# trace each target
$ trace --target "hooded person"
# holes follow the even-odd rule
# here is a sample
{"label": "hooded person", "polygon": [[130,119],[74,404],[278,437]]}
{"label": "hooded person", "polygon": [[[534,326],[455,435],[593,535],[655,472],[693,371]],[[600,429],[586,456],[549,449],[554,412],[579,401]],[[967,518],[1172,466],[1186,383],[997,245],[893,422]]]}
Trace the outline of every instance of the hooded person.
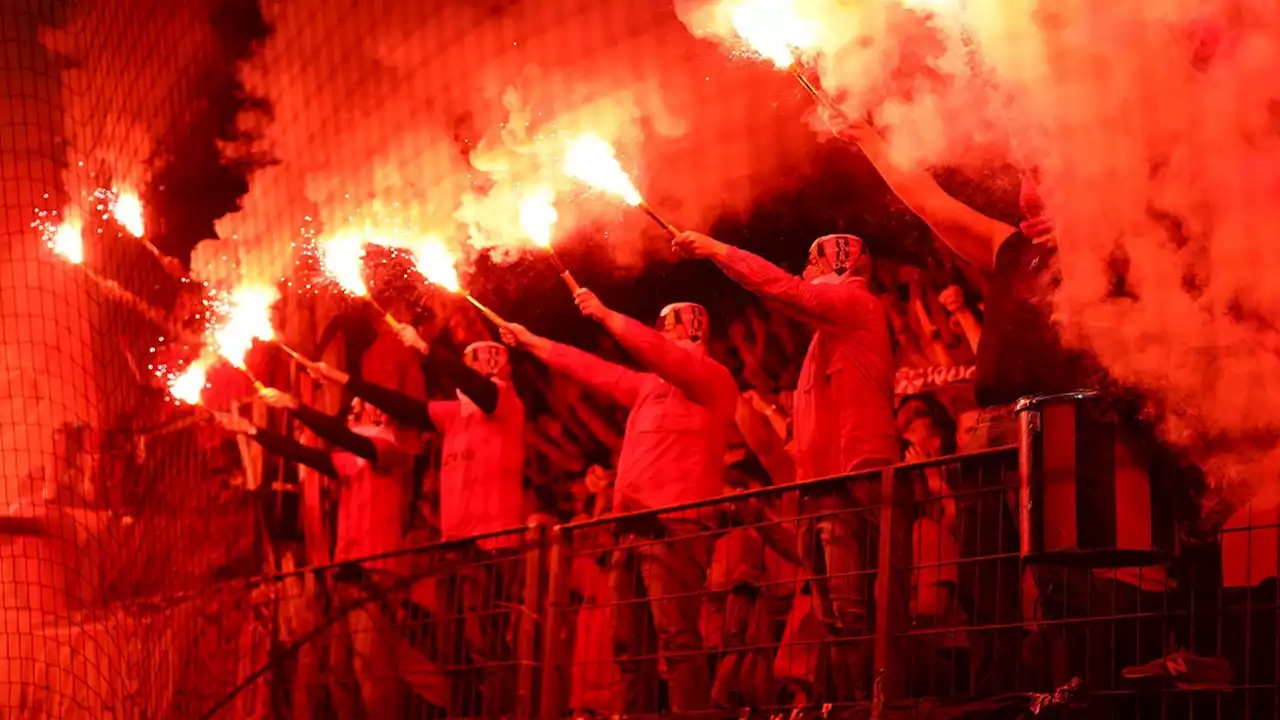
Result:
{"label": "hooded person", "polygon": [[[872,263],[863,240],[851,234],[825,235],[812,243],[803,277],[794,276],[753,254],[696,232],[685,232],[673,239],[673,248],[687,257],[710,259],[736,282],[815,330],[801,369],[795,396],[793,418],[797,480],[813,480],[891,464],[900,458],[893,417],[894,365],[887,314],[867,286]],[[806,566],[818,579],[811,584],[820,617],[836,635],[857,637],[869,635],[871,591],[867,558],[874,557],[875,527],[866,513],[848,511],[878,503],[878,484],[858,483],[852,487],[810,492],[803,500],[802,516],[821,516],[800,525],[799,542]],[[835,688],[840,701],[867,699],[870,686],[870,659],[865,646],[842,642],[831,649],[838,673]]]}
{"label": "hooded person", "polygon": [[[321,412],[278,390],[266,388],[259,395],[268,405],[286,410],[321,438],[334,446],[333,451],[312,447],[253,425],[235,415],[219,415],[219,420],[226,429],[251,438],[267,450],[309,467],[339,483],[338,510],[334,561],[354,561],[399,550],[408,518],[413,451],[410,434],[384,421],[380,412],[356,398],[347,419]],[[402,694],[397,655],[402,648],[389,621],[361,586],[343,582],[335,589],[343,603],[353,606],[345,620],[354,652],[354,666],[364,705],[370,717],[399,717],[402,710]],[[381,559],[360,563],[370,584],[384,586],[393,583],[397,568],[394,559]]]}
{"label": "hooded person", "polygon": [[[728,370],[709,356],[706,346],[709,328],[707,311],[694,303],[669,304],[659,315],[656,331],[603,305],[590,290],[575,292],[575,300],[584,315],[599,322],[648,372],[633,370],[538,336],[513,323],[503,330],[503,341],[527,350],[551,367],[630,408],[614,485],[614,513],[630,513],[708,499],[720,496],[727,435],[737,404],[737,386]],[[614,602],[633,611],[621,613],[614,627],[615,656],[623,677],[623,708],[628,714],[657,712],[656,664],[666,679],[673,713],[705,709],[710,679],[699,627],[701,599],[714,542],[703,522],[660,515],[638,525],[619,527],[619,547],[612,554],[609,579]],[[645,640],[649,615],[658,636],[659,663],[654,661]]]}
{"label": "hooded person", "polygon": [[[465,349],[461,360],[439,349],[429,347],[412,327],[404,324],[396,331],[402,342],[423,354],[424,371],[453,381],[457,399],[422,401],[386,387],[355,378],[317,362],[313,372],[328,380],[343,384],[350,392],[377,407],[398,422],[421,431],[438,432],[443,437],[440,476],[440,514],[442,534],[445,540],[455,540],[522,527],[526,518],[523,505],[524,407],[512,385],[508,347],[491,341],[474,342]],[[483,674],[483,690],[474,693],[465,686],[481,679],[463,677],[453,692],[452,711],[461,712],[468,695],[479,695],[496,713],[511,699],[505,688],[513,681],[504,662],[509,659],[514,637],[514,616],[496,611],[497,606],[516,602],[521,588],[521,561],[508,547],[522,537],[513,533],[478,541],[476,549],[486,560],[473,565],[479,569],[440,579],[436,584],[437,604],[447,615],[462,614],[467,648],[474,661],[494,666]],[[456,657],[462,650],[455,623],[444,622],[437,636],[443,657]]]}

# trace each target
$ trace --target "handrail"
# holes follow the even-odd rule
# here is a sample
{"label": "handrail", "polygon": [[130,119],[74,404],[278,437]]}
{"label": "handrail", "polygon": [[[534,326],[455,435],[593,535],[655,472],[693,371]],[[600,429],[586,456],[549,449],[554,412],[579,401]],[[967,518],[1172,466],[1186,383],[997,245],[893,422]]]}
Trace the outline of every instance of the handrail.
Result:
{"label": "handrail", "polygon": [[896,471],[919,469],[952,464],[981,457],[998,455],[1019,449],[1017,443],[965,453],[961,453],[918,461],[894,464],[850,473],[764,487],[675,505],[616,514],[553,526],[553,533],[568,532],[633,520],[646,519],[661,515],[688,511],[731,502],[746,500],[768,495],[809,489],[841,482],[862,481],[873,481],[878,483],[886,468]]}

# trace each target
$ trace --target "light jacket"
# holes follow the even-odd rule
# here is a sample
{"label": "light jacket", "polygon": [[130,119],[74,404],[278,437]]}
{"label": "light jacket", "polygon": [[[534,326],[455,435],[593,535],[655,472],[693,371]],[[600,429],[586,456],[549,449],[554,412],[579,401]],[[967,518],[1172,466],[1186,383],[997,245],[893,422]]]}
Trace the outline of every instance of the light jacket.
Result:
{"label": "light jacket", "polygon": [[633,356],[654,372],[642,372],[620,366],[568,346],[553,343],[544,360],[553,368],[630,408],[614,488],[614,512],[626,512],[696,501],[720,495],[727,431],[736,407],[737,387],[729,371],[704,353],[682,347],[629,318],[618,340]]}
{"label": "light jacket", "polygon": [[847,473],[855,464],[871,460],[897,461],[900,454],[893,417],[894,362],[886,314],[878,299],[869,292],[865,280],[848,275],[837,284],[817,285],[789,274],[757,256],[733,247],[715,261],[734,281],[779,306],[781,310],[816,330],[803,363],[795,394],[793,422],[798,479],[804,480]]}

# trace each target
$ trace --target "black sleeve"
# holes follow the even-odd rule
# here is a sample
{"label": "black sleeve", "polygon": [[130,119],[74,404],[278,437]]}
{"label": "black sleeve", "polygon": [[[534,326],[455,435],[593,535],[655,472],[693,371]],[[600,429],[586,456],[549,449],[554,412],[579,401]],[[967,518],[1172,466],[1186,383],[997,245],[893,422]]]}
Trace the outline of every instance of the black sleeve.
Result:
{"label": "black sleeve", "polygon": [[369,403],[399,422],[417,428],[430,431],[436,430],[429,413],[426,403],[415,399],[401,392],[357,378],[351,377],[345,386],[356,396]]}
{"label": "black sleeve", "polygon": [[495,383],[468,366],[455,356],[445,351],[432,349],[422,362],[424,373],[443,376],[455,385],[457,389],[486,414],[491,414],[496,410],[499,396],[498,387]]}
{"label": "black sleeve", "polygon": [[324,440],[367,460],[375,463],[378,459],[377,449],[373,441],[349,429],[343,419],[321,412],[302,403],[292,411],[296,417]]}
{"label": "black sleeve", "polygon": [[330,453],[319,448],[310,447],[291,439],[266,430],[258,429],[256,433],[250,437],[265,449],[286,459],[308,466],[329,477],[337,479],[338,474]]}

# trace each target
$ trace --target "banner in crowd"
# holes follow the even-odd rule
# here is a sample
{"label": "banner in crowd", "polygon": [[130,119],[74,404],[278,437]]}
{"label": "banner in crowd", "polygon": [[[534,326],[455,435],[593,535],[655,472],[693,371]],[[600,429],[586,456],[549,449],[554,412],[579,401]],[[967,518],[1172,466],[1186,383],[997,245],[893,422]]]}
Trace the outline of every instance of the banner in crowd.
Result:
{"label": "banner in crowd", "polygon": [[935,390],[950,386],[971,383],[976,369],[975,365],[960,365],[951,367],[936,366],[927,368],[904,367],[897,371],[895,379],[895,395],[899,397]]}

